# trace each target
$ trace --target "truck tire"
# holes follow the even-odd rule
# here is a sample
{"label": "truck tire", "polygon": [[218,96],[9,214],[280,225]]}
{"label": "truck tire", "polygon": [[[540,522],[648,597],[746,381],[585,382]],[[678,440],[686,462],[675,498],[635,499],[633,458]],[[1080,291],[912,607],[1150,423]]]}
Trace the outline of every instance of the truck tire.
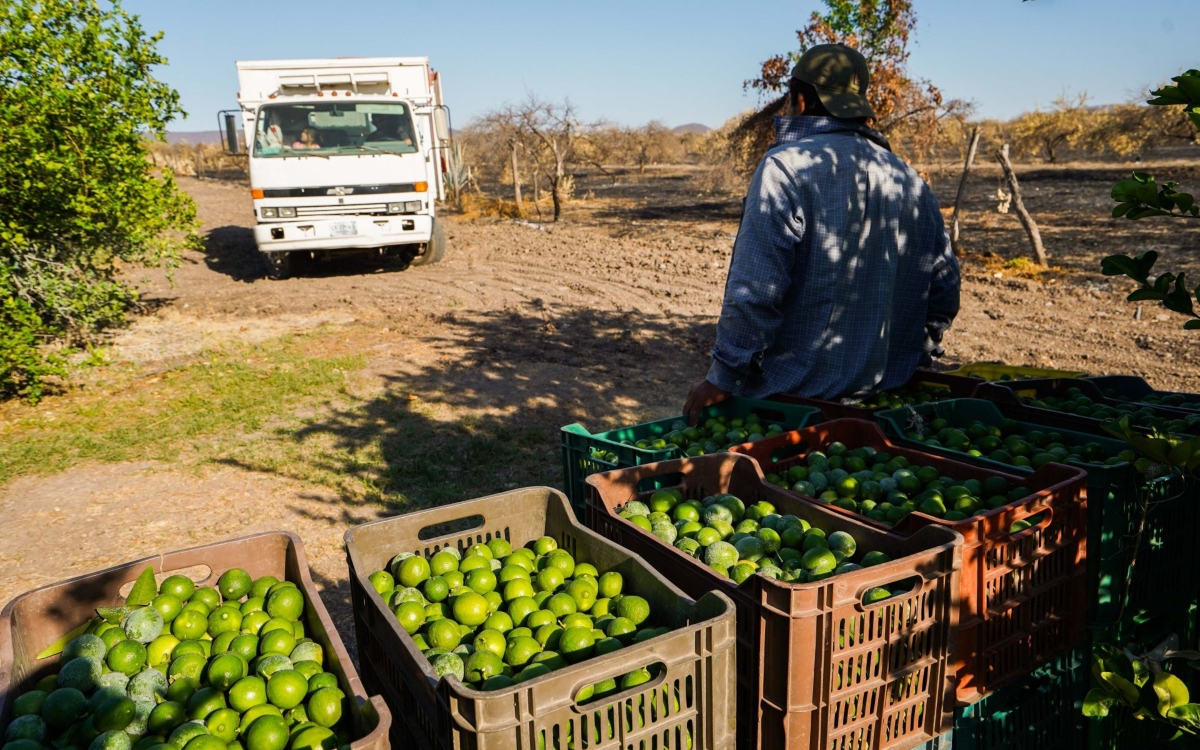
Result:
{"label": "truck tire", "polygon": [[443,227],[435,218],[432,223],[432,231],[430,240],[426,245],[424,253],[413,258],[410,265],[415,266],[429,265],[439,262],[444,256],[447,243]]}
{"label": "truck tire", "polygon": [[290,252],[273,252],[269,253],[262,253],[262,257],[267,277],[273,280],[282,280],[288,278],[292,271],[292,257]]}

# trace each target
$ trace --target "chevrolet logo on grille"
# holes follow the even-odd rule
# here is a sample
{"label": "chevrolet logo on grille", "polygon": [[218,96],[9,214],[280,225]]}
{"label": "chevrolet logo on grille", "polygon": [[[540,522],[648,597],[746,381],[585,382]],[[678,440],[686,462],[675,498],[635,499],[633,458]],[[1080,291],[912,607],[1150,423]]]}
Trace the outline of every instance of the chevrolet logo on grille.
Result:
{"label": "chevrolet logo on grille", "polygon": [[342,196],[351,194],[355,191],[353,187],[334,187],[326,191],[326,195],[333,195]]}

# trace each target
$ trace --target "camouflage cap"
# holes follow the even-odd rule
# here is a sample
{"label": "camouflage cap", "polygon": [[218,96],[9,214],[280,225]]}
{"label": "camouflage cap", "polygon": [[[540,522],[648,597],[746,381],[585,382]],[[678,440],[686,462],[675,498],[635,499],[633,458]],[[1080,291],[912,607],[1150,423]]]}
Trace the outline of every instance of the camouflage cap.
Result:
{"label": "camouflage cap", "polygon": [[812,47],[804,53],[792,70],[791,77],[814,87],[823,105],[833,116],[845,119],[874,118],[874,113],[865,96],[870,82],[869,65],[861,53],[843,44],[824,44]]}

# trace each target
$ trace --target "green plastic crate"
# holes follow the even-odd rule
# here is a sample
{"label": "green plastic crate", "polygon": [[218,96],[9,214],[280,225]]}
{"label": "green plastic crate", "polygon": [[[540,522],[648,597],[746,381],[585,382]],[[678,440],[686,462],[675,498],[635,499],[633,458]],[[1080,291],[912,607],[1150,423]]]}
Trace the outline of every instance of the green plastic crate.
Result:
{"label": "green plastic crate", "polygon": [[1034,378],[1078,378],[1086,376],[1086,372],[1025,366],[1016,366],[990,362],[966,364],[944,372],[951,375],[976,378],[989,381],[1004,381]]}
{"label": "green plastic crate", "polygon": [[[1118,375],[1083,378],[1098,387],[1105,396],[1122,401],[1146,404],[1152,406],[1164,406],[1192,412],[1200,411],[1200,394],[1155,390],[1145,379],[1135,376]],[[1154,402],[1162,398],[1178,399],[1177,403]],[[1153,401],[1147,401],[1148,397]]]}
{"label": "green plastic crate", "polygon": [[[1130,464],[1078,463],[1088,471],[1088,529],[1089,627],[1096,638],[1104,642],[1135,639],[1156,629],[1156,621],[1187,608],[1193,602],[1200,583],[1200,557],[1195,539],[1200,532],[1200,515],[1194,483],[1178,477],[1166,477],[1145,485]],[[1010,472],[1032,474],[1031,468],[1019,467],[943,447],[931,447],[906,437],[904,428],[913,412],[928,420],[938,416],[961,428],[974,421],[996,426],[1005,418],[993,402],[975,399],[959,399],[881,412],[875,417],[896,443],[963,461]],[[1083,433],[1055,429],[1028,422],[1016,422],[1025,431],[1054,429],[1068,446],[1098,442],[1111,454],[1130,447],[1122,441]],[[1136,559],[1132,553],[1144,502],[1148,508]]]}
{"label": "green plastic crate", "polygon": [[1082,703],[1088,687],[1090,659],[1088,647],[1080,647],[1043,665],[1025,677],[986,696],[977,702],[955,710],[954,750],[1083,750],[1087,746]]}
{"label": "green plastic crate", "polygon": [[[672,446],[659,450],[636,448],[621,441],[635,442],[647,438],[659,438],[672,432],[674,423],[688,420],[686,414],[668,418],[594,434],[578,423],[561,428],[564,489],[577,515],[582,517],[589,492],[585,480],[592,474],[683,457],[679,449]],[[731,418],[748,416],[752,412],[758,414],[766,423],[778,423],[789,431],[803,428],[821,421],[821,411],[815,407],[733,397],[702,411],[702,420],[723,414]],[[617,454],[618,460],[611,462],[592,456],[592,449],[600,449]]]}

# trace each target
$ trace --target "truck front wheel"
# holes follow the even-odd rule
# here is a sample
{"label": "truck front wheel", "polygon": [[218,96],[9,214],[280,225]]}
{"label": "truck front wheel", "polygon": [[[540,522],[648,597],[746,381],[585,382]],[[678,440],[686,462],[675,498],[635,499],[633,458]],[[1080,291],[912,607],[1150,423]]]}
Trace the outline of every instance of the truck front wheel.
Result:
{"label": "truck front wheel", "polygon": [[280,280],[288,278],[292,270],[292,260],[290,252],[272,252],[268,253],[262,253],[262,255],[267,277],[273,280]]}
{"label": "truck front wheel", "polygon": [[444,256],[447,243],[443,227],[435,218],[432,222],[432,229],[430,241],[426,245],[425,252],[413,258],[410,265],[415,266],[427,265],[439,262]]}

